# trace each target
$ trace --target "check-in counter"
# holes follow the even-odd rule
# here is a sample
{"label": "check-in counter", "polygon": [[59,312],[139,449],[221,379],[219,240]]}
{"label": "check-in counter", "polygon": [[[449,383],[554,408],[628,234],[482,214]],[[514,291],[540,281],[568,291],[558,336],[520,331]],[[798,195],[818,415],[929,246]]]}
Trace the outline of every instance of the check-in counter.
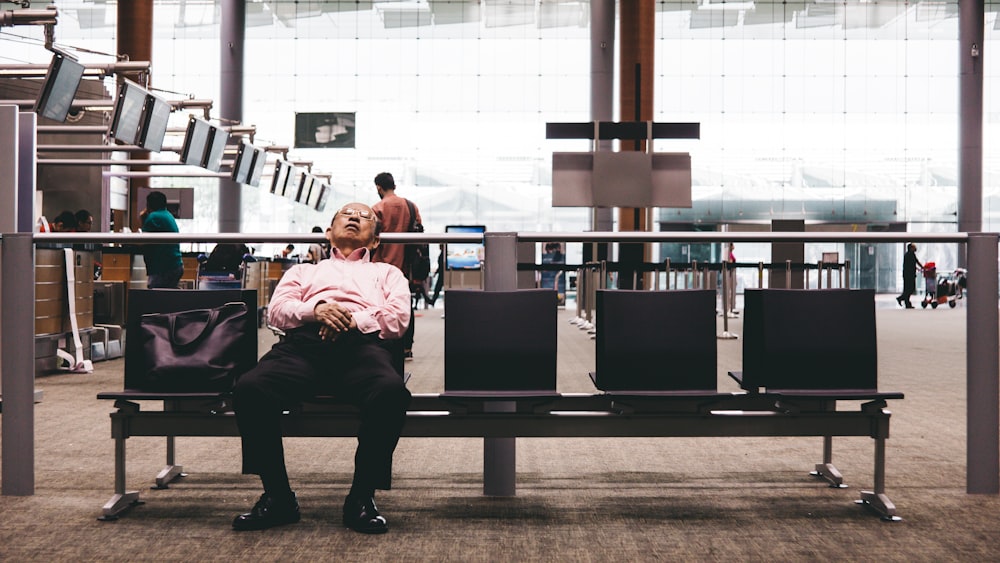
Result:
{"label": "check-in counter", "polygon": [[[65,251],[60,248],[38,248],[36,252],[35,269],[35,334],[50,334],[66,332],[72,329],[69,313]],[[74,252],[74,305],[78,329],[85,329],[93,326],[93,303],[94,251],[78,250]]]}

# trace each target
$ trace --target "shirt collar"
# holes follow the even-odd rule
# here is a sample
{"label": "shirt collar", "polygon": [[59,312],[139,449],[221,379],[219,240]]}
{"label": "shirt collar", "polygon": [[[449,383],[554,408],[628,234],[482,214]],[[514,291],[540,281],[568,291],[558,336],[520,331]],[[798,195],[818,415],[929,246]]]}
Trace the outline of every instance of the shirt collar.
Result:
{"label": "shirt collar", "polygon": [[337,247],[331,247],[331,258],[347,261],[356,261],[369,262],[371,259],[371,255],[368,248],[363,247],[355,250],[350,255],[344,256]]}

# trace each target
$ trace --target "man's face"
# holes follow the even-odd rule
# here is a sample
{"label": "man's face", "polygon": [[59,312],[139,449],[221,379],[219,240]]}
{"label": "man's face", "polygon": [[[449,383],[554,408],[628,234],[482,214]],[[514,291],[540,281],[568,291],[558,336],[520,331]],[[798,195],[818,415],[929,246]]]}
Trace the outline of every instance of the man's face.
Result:
{"label": "man's face", "polygon": [[84,221],[79,222],[78,227],[78,232],[90,232],[92,228],[93,218],[89,217]]}
{"label": "man's face", "polygon": [[375,226],[376,216],[370,207],[361,203],[350,203],[343,206],[336,214],[326,234],[329,241],[343,252],[365,247],[372,249],[377,245],[377,238],[375,234]]}

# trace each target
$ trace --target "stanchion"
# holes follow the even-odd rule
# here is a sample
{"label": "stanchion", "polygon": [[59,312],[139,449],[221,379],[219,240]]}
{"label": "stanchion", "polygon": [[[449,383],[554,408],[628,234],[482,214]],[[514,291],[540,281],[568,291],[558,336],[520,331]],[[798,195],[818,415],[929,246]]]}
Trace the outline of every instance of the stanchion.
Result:
{"label": "stanchion", "polygon": [[728,322],[730,305],[728,295],[728,262],[722,262],[722,302],[723,332],[718,335],[717,339],[725,339],[729,340],[738,338],[739,336],[729,331]]}

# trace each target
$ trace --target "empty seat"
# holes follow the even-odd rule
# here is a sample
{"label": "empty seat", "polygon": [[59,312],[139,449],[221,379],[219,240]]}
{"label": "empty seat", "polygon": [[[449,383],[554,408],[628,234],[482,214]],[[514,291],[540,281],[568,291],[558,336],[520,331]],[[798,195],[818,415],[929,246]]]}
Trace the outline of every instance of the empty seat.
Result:
{"label": "empty seat", "polygon": [[717,351],[715,291],[705,290],[652,291],[620,290],[599,290],[596,299],[596,371],[592,378],[599,389],[606,391],[688,391],[715,392],[717,388]]}
{"label": "empty seat", "polygon": [[447,312],[445,320],[445,392],[556,392],[557,320],[557,293],[549,288],[509,291],[449,290],[447,296]]}

